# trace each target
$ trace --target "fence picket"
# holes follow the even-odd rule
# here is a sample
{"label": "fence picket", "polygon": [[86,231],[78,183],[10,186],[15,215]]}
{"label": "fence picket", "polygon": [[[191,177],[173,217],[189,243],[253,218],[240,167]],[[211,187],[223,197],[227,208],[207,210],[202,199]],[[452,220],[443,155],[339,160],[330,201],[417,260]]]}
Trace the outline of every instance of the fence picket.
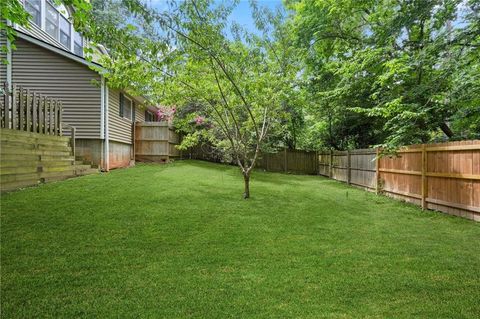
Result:
{"label": "fence picket", "polygon": [[61,101],[59,101],[59,105],[58,120],[58,126],[59,130],[58,135],[61,136],[63,135],[62,130],[62,124],[63,110],[63,106]]}
{"label": "fence picket", "polygon": [[36,92],[33,92],[32,95],[32,132],[38,132],[38,125],[37,121],[38,113],[37,105],[38,101]]}
{"label": "fence picket", "polygon": [[27,89],[26,92],[26,125],[25,127],[27,132],[31,132],[32,131],[31,126],[31,93],[29,89]]}
{"label": "fence picket", "polygon": [[54,125],[53,134],[56,135],[58,134],[58,122],[57,124],[58,116],[58,106],[56,101],[54,101],[54,111],[52,117],[53,115],[53,119]]}
{"label": "fence picket", "polygon": [[49,127],[48,133],[51,135],[53,135],[54,123],[53,124],[54,108],[55,107],[54,103],[51,98],[47,101],[49,101],[48,105],[49,111],[49,118],[48,125],[49,123],[48,129]]}
{"label": "fence picket", "polygon": [[48,132],[48,125],[47,121],[48,117],[48,104],[47,102],[48,100],[46,96],[44,96],[42,100],[42,111],[43,115],[42,122],[43,131],[42,132],[43,134],[47,134]]}
{"label": "fence picket", "polygon": [[8,84],[7,81],[4,85],[4,93],[5,91],[3,102],[4,100],[3,109],[3,113],[2,120],[3,118],[2,127],[5,128],[9,128],[10,118],[10,93]]}
{"label": "fence picket", "polygon": [[16,121],[17,105],[17,97],[16,99],[17,92],[17,88],[15,84],[14,83],[12,91],[11,108],[12,112],[11,113],[11,121],[12,123],[11,128],[13,129],[17,129]]}
{"label": "fence picket", "polygon": [[24,90],[22,86],[19,86],[19,90],[18,88],[19,94],[19,105],[18,110],[19,114],[18,119],[18,126],[19,130],[24,130],[24,117],[25,109],[24,105],[25,101],[24,94]]}

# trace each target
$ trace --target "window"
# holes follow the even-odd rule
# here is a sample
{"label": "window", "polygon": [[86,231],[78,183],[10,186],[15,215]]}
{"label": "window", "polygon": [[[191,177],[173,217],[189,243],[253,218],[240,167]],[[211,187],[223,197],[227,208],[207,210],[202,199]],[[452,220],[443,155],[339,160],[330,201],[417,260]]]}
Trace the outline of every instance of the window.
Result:
{"label": "window", "polygon": [[57,4],[52,0],[20,0],[24,5],[26,10],[31,16],[31,21],[60,43],[65,48],[77,55],[83,57],[83,52],[84,42],[81,35],[73,29],[69,12],[63,4]]}
{"label": "window", "polygon": [[155,117],[154,114],[147,110],[145,112],[145,121],[148,122],[153,122],[155,121]]}
{"label": "window", "polygon": [[81,56],[83,56],[83,41],[82,37],[78,32],[74,31],[73,40],[74,40],[74,44],[73,51],[76,55]]}
{"label": "window", "polygon": [[119,115],[124,118],[131,120],[133,119],[132,112],[133,114],[133,105],[132,100],[127,97],[122,93],[120,93],[120,113]]}
{"label": "window", "polygon": [[31,21],[40,27],[41,25],[41,0],[25,0],[25,8],[27,12],[31,15]]}
{"label": "window", "polygon": [[60,43],[64,46],[69,49],[71,44],[71,34],[70,23],[65,17],[61,16],[60,19]]}
{"label": "window", "polygon": [[45,26],[45,31],[49,34],[54,38],[58,40],[59,20],[59,14],[57,10],[48,2],[46,4]]}

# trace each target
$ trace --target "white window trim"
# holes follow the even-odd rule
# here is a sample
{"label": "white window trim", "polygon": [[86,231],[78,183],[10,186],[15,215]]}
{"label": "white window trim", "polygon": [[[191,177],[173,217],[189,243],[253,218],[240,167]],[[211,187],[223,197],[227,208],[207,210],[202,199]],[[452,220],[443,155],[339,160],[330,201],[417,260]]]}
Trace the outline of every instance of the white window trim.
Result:
{"label": "white window trim", "polygon": [[42,30],[46,30],[46,22],[45,24],[46,16],[46,1],[44,0],[40,0],[41,4],[40,6],[41,8],[40,16],[41,20],[41,28]]}
{"label": "white window trim", "polygon": [[[76,55],[75,50],[75,46],[74,33],[76,32],[70,19],[71,16],[67,8],[65,8],[66,12],[67,12],[68,16],[65,15],[57,8],[54,5],[50,4],[55,11],[56,11],[58,15],[57,31],[57,35],[55,38],[46,31],[46,21],[47,19],[46,14],[47,4],[47,0],[40,0],[40,26],[37,26],[50,37],[58,43],[61,47],[66,49]],[[63,16],[66,18],[70,26],[70,40],[69,47],[67,47],[60,42],[61,26],[60,20]],[[85,39],[80,33],[81,40],[82,54],[79,56],[83,57],[83,49],[85,46]],[[26,6],[25,0],[20,0],[24,7]],[[36,25],[33,21],[32,23]]]}

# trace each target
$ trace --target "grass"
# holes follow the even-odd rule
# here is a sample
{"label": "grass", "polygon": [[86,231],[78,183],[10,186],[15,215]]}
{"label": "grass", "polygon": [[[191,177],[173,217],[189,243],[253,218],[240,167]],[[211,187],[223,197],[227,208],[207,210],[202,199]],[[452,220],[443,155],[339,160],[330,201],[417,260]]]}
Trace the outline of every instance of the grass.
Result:
{"label": "grass", "polygon": [[478,318],[480,314],[480,224],[434,212],[422,212],[416,207],[385,198],[320,177],[255,172],[252,181],[252,199],[241,200],[243,183],[237,168],[201,162],[186,161],[167,165],[141,165],[100,175],[88,176],[1,195],[1,318],[61,317],[134,318],[369,318]]}

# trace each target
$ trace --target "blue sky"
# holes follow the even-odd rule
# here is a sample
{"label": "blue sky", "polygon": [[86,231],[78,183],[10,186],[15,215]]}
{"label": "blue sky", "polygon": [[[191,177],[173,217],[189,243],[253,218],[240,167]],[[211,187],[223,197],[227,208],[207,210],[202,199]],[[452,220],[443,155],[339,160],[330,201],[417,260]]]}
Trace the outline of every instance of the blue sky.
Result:
{"label": "blue sky", "polygon": [[[255,31],[252,18],[248,0],[241,0],[239,4],[232,13],[231,20],[235,21],[250,31]],[[282,0],[258,0],[259,5],[265,7],[269,8],[270,10],[274,10],[278,6],[282,6]]]}
{"label": "blue sky", "polygon": [[[240,0],[240,2],[233,12],[230,18],[231,21],[235,21],[244,27],[249,31],[255,31],[255,29],[251,15],[251,12],[248,0]],[[257,0],[258,4],[263,7],[266,7],[273,10],[278,6],[282,6],[282,0]],[[155,7],[156,7],[160,10],[165,7],[165,0],[145,0],[150,3]],[[223,2],[219,0],[218,2]]]}

